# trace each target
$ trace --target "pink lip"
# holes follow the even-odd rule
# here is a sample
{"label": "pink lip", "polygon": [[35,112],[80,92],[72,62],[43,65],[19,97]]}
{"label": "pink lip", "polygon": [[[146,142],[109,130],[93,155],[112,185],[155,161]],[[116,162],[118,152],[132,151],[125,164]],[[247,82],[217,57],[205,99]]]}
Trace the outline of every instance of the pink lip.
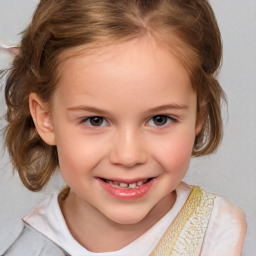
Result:
{"label": "pink lip", "polygon": [[153,179],[146,183],[142,185],[138,188],[132,189],[128,189],[115,187],[105,182],[101,179],[98,179],[99,182],[101,186],[107,193],[116,198],[122,200],[136,200],[143,197],[144,196],[148,193],[153,184],[155,180],[155,178],[153,178]]}

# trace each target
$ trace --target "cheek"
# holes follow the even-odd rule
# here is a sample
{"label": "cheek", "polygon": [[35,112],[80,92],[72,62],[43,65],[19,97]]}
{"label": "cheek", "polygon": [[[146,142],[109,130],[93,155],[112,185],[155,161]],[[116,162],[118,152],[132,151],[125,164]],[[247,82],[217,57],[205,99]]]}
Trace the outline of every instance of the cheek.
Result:
{"label": "cheek", "polygon": [[173,138],[168,138],[164,141],[163,142],[159,150],[158,151],[158,157],[159,161],[164,168],[168,172],[177,173],[175,172],[183,173],[187,171],[191,157],[193,147],[194,143],[194,135],[190,133],[184,133],[180,135],[182,136],[177,136]]}
{"label": "cheek", "polygon": [[99,158],[99,152],[98,148],[97,143],[93,143],[88,140],[83,136],[82,136],[77,133],[71,132],[68,128],[64,128],[57,132],[56,141],[58,153],[60,169],[62,174],[63,178],[68,177],[68,178],[73,177],[84,175],[94,168],[97,163],[97,158]]}

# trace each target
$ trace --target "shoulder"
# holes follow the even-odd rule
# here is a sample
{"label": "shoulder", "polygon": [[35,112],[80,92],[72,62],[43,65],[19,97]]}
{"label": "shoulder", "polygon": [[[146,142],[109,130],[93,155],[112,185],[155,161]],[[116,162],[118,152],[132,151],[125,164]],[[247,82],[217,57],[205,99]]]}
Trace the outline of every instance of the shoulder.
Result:
{"label": "shoulder", "polygon": [[0,239],[0,256],[18,256],[22,255],[31,256],[47,256],[49,255],[62,256],[66,255],[64,251],[48,239],[38,232],[24,223],[21,219],[17,219],[11,218],[6,217],[1,219],[0,224],[0,232],[1,230]]}
{"label": "shoulder", "polygon": [[4,255],[4,254],[8,249],[18,238],[22,232],[24,228],[24,224],[23,224],[22,220],[21,220],[17,218],[12,218],[5,216],[1,216],[0,223],[0,255]]}
{"label": "shoulder", "polygon": [[205,235],[202,252],[202,255],[219,256],[237,256],[241,255],[242,251],[247,228],[246,218],[244,212],[238,207],[233,204],[227,199],[221,196],[215,195],[214,205]]}

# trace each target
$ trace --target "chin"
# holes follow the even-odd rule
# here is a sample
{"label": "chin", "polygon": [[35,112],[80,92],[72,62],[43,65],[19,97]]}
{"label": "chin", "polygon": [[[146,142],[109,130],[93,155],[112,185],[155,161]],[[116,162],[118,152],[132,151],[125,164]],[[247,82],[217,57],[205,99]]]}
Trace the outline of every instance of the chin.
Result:
{"label": "chin", "polygon": [[132,225],[137,224],[143,220],[147,215],[146,213],[141,213],[139,214],[135,212],[129,211],[124,212],[126,213],[120,212],[115,213],[117,214],[113,214],[113,211],[111,215],[112,216],[108,216],[109,219],[114,222],[121,225]]}

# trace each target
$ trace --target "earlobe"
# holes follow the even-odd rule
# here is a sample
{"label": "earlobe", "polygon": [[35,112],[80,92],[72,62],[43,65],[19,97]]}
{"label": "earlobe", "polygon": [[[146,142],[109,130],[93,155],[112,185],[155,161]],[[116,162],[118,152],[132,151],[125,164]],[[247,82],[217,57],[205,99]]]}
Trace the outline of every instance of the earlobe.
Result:
{"label": "earlobe", "polygon": [[31,93],[29,96],[29,106],[31,115],[38,133],[45,143],[49,144],[50,145],[56,145],[55,136],[51,116],[48,105],[40,99],[40,97],[35,93]]}

